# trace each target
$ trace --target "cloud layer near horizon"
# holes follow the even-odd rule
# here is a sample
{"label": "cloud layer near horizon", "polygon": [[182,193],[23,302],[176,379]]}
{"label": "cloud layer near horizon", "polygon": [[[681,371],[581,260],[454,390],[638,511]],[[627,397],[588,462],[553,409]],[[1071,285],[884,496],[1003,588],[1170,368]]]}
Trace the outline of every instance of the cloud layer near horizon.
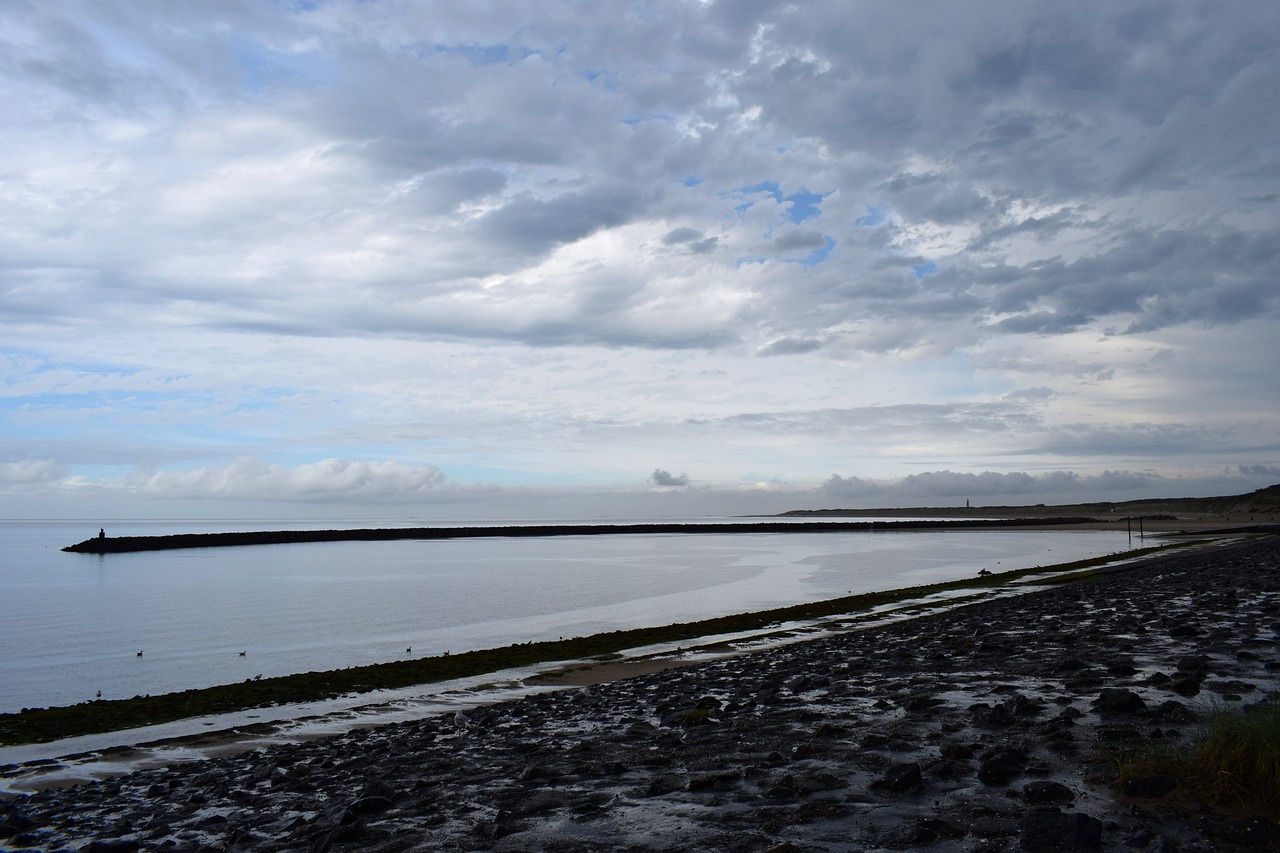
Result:
{"label": "cloud layer near horizon", "polygon": [[44,482],[213,498],[397,500],[484,484],[507,488],[585,486],[787,488],[821,501],[835,484],[987,476],[1019,495],[1018,475],[1073,496],[1188,481],[1258,488],[1280,460],[1276,370],[1280,112],[1280,8],[1261,2],[915,4],[910,10],[862,3],[500,3],[452,8],[403,2],[46,4],[19,0],[0,9],[0,90],[4,96],[0,221],[0,476],[23,501]]}

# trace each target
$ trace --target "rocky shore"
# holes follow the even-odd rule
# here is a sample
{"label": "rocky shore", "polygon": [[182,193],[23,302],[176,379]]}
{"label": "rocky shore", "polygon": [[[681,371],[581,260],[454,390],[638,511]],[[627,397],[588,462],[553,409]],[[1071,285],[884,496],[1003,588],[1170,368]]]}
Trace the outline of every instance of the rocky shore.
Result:
{"label": "rocky shore", "polygon": [[1094,850],[1219,851],[1280,849],[1280,830],[1264,817],[1168,798],[1163,779],[1137,779],[1125,797],[1113,790],[1114,758],[1145,744],[1172,743],[1191,732],[1210,708],[1258,702],[1280,687],[1280,539],[1270,538],[1157,560],[1090,581],[726,659],[492,705],[454,717],[435,717],[32,795],[0,804],[0,840],[8,850],[499,851],[631,851]]}

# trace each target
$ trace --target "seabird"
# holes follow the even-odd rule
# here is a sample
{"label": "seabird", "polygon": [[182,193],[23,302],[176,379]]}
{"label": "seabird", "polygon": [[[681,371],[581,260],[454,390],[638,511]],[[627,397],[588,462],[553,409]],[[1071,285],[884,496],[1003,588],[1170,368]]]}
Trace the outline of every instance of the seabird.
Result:
{"label": "seabird", "polygon": [[244,657],[246,656],[247,652],[243,650],[239,652],[239,656]]}
{"label": "seabird", "polygon": [[454,724],[457,729],[462,730],[466,729],[468,720],[468,718],[462,710],[458,710],[454,716]]}
{"label": "seabird", "polygon": [[141,650],[139,650],[136,654],[137,657],[139,657],[143,656],[143,651]]}

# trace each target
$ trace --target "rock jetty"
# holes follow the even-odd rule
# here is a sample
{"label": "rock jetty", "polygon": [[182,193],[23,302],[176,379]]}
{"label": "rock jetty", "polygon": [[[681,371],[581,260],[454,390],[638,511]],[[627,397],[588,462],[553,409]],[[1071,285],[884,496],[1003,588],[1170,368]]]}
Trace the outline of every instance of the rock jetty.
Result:
{"label": "rock jetty", "polygon": [[1059,518],[1012,518],[951,520],[841,521],[810,521],[599,524],[577,524],[353,529],[254,531],[110,537],[101,529],[98,536],[61,548],[64,552],[100,554],[182,549],[318,542],[357,541],[430,540],[491,537],[530,538],[578,536],[684,534],[859,532],[1088,525],[1095,521],[1087,517],[1063,517]]}
{"label": "rock jetty", "polygon": [[9,849],[55,850],[434,851],[992,851],[1129,850],[1182,852],[1280,850],[1280,830],[1266,817],[1177,799],[1168,777],[1134,778],[1126,793],[1114,790],[1113,759],[1142,745],[1172,743],[1192,732],[1209,708],[1257,703],[1276,691],[1280,657],[1280,540],[1272,538],[1156,560],[1093,580],[868,629],[604,684],[543,694],[447,716],[351,732],[338,737],[159,769],[0,803],[0,838]]}

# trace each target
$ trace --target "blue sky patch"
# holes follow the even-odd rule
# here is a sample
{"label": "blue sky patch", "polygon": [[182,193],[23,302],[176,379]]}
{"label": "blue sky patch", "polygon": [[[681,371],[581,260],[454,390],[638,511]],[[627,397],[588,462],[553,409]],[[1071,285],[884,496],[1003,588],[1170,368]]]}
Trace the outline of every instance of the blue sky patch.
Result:
{"label": "blue sky patch", "polygon": [[868,205],[866,208],[868,214],[855,218],[855,224],[865,227],[874,227],[886,221],[891,210],[888,206],[876,206]]}
{"label": "blue sky patch", "polygon": [[651,114],[636,116],[630,116],[619,119],[620,123],[633,126],[649,121],[660,121],[668,123],[674,123],[676,119],[675,115],[660,113]]}
{"label": "blue sky patch", "polygon": [[[765,194],[780,203],[790,203],[786,215],[790,222],[799,223],[821,215],[820,204],[829,193],[814,193],[803,187],[789,195],[783,196],[779,185],[776,181],[763,181],[758,183],[741,187],[736,194],[749,195]],[[754,202],[749,201],[734,208],[740,213],[749,208]]]}
{"label": "blue sky patch", "polygon": [[803,188],[784,199],[792,203],[788,216],[792,222],[798,223],[821,215],[820,205],[826,194],[813,193]]}
{"label": "blue sky patch", "polygon": [[802,266],[811,267],[826,261],[829,254],[836,244],[833,238],[827,237],[823,246],[810,253],[806,258],[799,262]]}
{"label": "blue sky patch", "polygon": [[[432,52],[458,56],[464,58],[471,66],[500,65],[506,65],[511,63],[513,59],[512,51],[507,44],[445,44],[437,43],[431,44],[429,48]],[[528,51],[522,51],[521,57],[528,55]]]}
{"label": "blue sky patch", "polygon": [[913,273],[916,279],[922,279],[928,276],[938,273],[938,267],[934,261],[929,261],[912,267]]}

